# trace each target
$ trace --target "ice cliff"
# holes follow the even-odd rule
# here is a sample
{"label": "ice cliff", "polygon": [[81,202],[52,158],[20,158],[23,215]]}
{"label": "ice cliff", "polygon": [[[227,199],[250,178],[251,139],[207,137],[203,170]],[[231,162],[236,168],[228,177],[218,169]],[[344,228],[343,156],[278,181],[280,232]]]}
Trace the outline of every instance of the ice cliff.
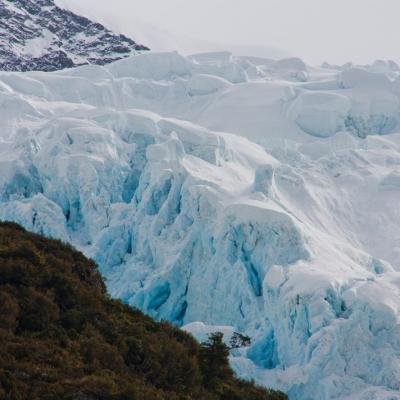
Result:
{"label": "ice cliff", "polygon": [[127,58],[105,66],[90,65],[56,72],[0,72],[0,219],[17,221],[30,230],[71,242],[99,263],[111,294],[157,318],[169,320],[200,336],[217,326],[246,333],[253,340],[250,347],[233,351],[231,362],[238,374],[286,391],[292,400],[366,399],[400,399],[400,215],[398,203],[400,191],[400,138],[399,121],[400,71],[394,63],[380,62],[372,66],[308,68],[300,59],[272,60],[250,57],[234,57],[227,53],[200,54],[185,58],[176,53],[148,53]]}

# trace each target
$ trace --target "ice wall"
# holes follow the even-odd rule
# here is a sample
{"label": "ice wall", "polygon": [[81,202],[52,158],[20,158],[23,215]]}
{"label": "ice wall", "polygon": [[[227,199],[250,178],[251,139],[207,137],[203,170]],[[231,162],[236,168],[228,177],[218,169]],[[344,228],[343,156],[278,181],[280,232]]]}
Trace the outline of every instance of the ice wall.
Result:
{"label": "ice wall", "polygon": [[197,55],[187,58],[175,53],[146,54],[114,63],[107,67],[90,66],[54,73],[0,73],[1,128],[0,137],[0,219],[16,221],[31,230],[72,243],[98,262],[111,294],[155,317],[204,333],[216,325],[251,335],[252,346],[232,352],[231,362],[238,374],[287,391],[292,399],[397,399],[400,388],[400,290],[399,211],[400,135],[396,133],[398,117],[398,70],[378,67],[311,69],[295,58],[278,62],[252,57],[233,58],[229,53]]}

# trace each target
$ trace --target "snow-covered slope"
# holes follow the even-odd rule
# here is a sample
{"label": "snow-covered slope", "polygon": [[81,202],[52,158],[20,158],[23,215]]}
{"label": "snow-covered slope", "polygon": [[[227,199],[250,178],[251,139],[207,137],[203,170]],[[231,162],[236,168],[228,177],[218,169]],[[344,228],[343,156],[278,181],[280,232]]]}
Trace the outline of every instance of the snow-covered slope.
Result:
{"label": "snow-covered slope", "polygon": [[114,61],[143,50],[148,50],[145,46],[139,45],[129,38],[122,35],[116,35],[101,25],[56,6],[53,0],[0,0],[0,70],[17,71],[39,70],[52,71],[84,64],[104,64]]}
{"label": "snow-covered slope", "polygon": [[252,336],[252,346],[234,352],[231,362],[239,374],[287,391],[292,399],[400,399],[400,219],[399,202],[400,187],[399,72],[395,64],[382,62],[370,67],[310,68],[299,59],[271,60],[252,57],[233,57],[228,53],[201,54],[185,58],[176,53],[145,53],[104,66],[91,65],[58,72],[0,73],[0,218],[15,220],[29,229],[73,243],[98,262],[112,294],[158,318],[166,318],[181,326],[193,323],[186,328],[199,336],[212,329],[200,323],[238,330]]}

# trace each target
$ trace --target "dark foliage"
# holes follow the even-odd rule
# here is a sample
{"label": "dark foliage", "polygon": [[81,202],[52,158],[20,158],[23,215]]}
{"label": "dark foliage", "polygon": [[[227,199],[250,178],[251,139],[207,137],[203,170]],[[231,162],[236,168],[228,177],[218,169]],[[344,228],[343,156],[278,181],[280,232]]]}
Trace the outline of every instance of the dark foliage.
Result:
{"label": "dark foliage", "polygon": [[229,349],[223,341],[223,335],[221,332],[211,333],[208,341],[204,342],[200,351],[200,364],[202,368],[202,373],[205,386],[210,389],[215,389],[224,384],[225,381],[232,379],[233,373],[229,366],[228,355],[229,357]]}
{"label": "dark foliage", "polygon": [[177,400],[191,399],[196,400],[253,400],[286,399],[286,395],[257,387],[252,383],[236,379],[228,363],[228,348],[223,344],[221,334],[214,334],[202,347],[189,335],[165,322],[158,323],[136,310],[108,297],[101,277],[94,262],[89,260],[70,246],[29,233],[13,223],[0,223],[0,400],[156,400],[160,399]]}
{"label": "dark foliage", "polygon": [[237,332],[234,332],[234,333],[231,338],[229,344],[229,348],[231,349],[235,349],[243,347],[246,347],[251,345],[251,341],[250,337],[247,336]]}

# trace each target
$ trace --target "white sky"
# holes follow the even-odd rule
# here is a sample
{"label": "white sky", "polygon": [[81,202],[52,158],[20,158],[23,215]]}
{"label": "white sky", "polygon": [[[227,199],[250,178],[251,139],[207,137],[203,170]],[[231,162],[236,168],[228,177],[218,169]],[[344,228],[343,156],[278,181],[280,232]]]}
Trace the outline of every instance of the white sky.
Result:
{"label": "white sky", "polygon": [[[343,63],[349,61],[360,63],[367,63],[377,59],[392,59],[400,63],[400,0],[146,0],[56,0],[58,4],[106,24],[111,29],[124,33],[156,50],[167,50],[175,48],[185,53],[201,51],[226,49],[253,55],[277,56],[288,54],[299,56],[309,63],[316,64],[326,61],[333,63]],[[281,53],[273,49],[283,49]]]}

